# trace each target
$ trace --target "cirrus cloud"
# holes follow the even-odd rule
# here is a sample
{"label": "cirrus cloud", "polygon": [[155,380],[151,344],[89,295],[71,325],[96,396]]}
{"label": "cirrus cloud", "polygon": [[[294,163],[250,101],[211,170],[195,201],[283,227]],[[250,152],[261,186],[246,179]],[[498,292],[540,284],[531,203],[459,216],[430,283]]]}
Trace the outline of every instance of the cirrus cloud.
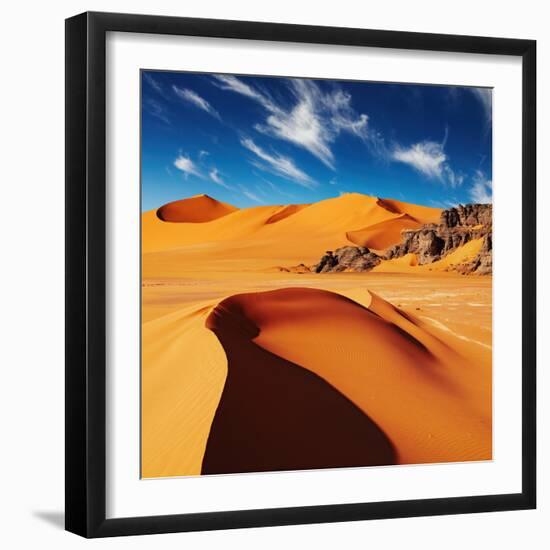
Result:
{"label": "cirrus cloud", "polygon": [[367,140],[369,136],[367,114],[357,114],[351,106],[351,95],[338,88],[334,88],[330,91],[325,91],[316,82],[300,79],[286,79],[287,86],[293,100],[291,105],[286,105],[281,101],[276,101],[264,91],[250,85],[242,80],[230,75],[215,75],[214,84],[224,90],[229,90],[254,100],[268,112],[264,122],[253,126],[257,131],[291,143],[308,151],[331,169],[335,169],[335,159],[331,146],[341,132],[347,132],[363,140]]}
{"label": "cirrus cloud", "polygon": [[492,88],[477,88],[473,87],[468,89],[480,103],[484,113],[487,122],[490,123],[492,122]]}
{"label": "cirrus cloud", "polygon": [[473,183],[470,192],[470,197],[474,203],[488,204],[492,203],[492,180],[489,180],[481,170],[477,170],[473,177]]}
{"label": "cirrus cloud", "polygon": [[448,184],[452,187],[457,187],[463,184],[464,179],[463,175],[455,172],[450,166],[448,157],[444,149],[447,138],[447,131],[445,137],[442,143],[427,140],[416,143],[408,147],[396,146],[391,155],[392,160],[406,164],[410,166],[418,172],[430,179],[438,180]]}
{"label": "cirrus cloud", "polygon": [[211,180],[218,185],[225,188],[226,189],[230,190],[234,190],[234,187],[233,187],[227,183],[226,182],[219,171],[216,167],[212,167],[214,168],[211,168],[208,174]]}
{"label": "cirrus cloud", "polygon": [[198,94],[192,90],[187,88],[179,88],[173,84],[173,90],[178,97],[183,100],[206,112],[215,118],[221,120],[219,113],[212,107],[208,101],[203,98]]}
{"label": "cirrus cloud", "polygon": [[204,176],[197,166],[195,164],[190,157],[181,154],[174,160],[174,166],[185,174],[185,176],[193,175],[200,178],[204,178]]}
{"label": "cirrus cloud", "polygon": [[258,163],[256,166],[264,170],[271,171],[280,176],[297,183],[307,188],[311,188],[317,185],[315,181],[307,174],[297,167],[291,159],[276,153],[271,154],[260,147],[250,138],[244,138],[240,141],[244,147],[253,153],[266,164]]}

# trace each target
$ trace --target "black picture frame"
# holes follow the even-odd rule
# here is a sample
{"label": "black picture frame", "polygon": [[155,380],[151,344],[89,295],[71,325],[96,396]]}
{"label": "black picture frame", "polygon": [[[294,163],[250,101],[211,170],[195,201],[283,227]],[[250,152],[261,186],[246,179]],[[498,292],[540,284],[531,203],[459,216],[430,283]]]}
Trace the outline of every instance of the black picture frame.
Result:
{"label": "black picture frame", "polygon": [[[526,40],[249,22],[105,13],[85,13],[66,19],[66,530],[85,537],[97,537],[253,527],[529,509],[536,507],[536,145],[536,41]],[[522,61],[523,94],[522,149],[522,222],[523,226],[522,271],[522,489],[520,493],[386,502],[309,506],[301,507],[106,519],[106,300],[106,160],[105,145],[106,35],[108,31],[281,41],[287,42],[505,55],[520,57]]]}

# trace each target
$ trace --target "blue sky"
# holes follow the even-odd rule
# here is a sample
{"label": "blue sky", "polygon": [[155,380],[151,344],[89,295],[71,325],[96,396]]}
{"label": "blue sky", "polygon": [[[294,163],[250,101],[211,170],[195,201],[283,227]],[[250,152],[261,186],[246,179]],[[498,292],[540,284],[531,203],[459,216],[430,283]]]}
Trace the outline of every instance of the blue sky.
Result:
{"label": "blue sky", "polygon": [[269,204],[309,203],[351,192],[357,192],[430,206],[449,207],[459,203],[492,202],[492,97],[490,89],[349,81],[299,79],[150,71],[142,71],[142,209],[146,211],[171,201],[203,193],[241,208]]}

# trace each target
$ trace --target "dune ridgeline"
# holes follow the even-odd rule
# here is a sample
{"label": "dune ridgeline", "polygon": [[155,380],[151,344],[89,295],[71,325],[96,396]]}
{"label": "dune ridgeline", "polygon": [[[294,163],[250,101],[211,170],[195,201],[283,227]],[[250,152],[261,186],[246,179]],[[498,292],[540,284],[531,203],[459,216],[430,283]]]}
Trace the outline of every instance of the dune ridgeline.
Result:
{"label": "dune ridgeline", "polygon": [[491,206],[470,205],[444,210],[358,194],[349,194],[311,204],[267,206],[240,209],[203,195],[174,202],[142,215],[142,477],[159,477],[487,460],[492,458],[492,382],[490,337],[459,333],[418,308],[403,308],[369,289],[369,281],[388,281],[389,294],[404,276],[481,280],[491,273]]}

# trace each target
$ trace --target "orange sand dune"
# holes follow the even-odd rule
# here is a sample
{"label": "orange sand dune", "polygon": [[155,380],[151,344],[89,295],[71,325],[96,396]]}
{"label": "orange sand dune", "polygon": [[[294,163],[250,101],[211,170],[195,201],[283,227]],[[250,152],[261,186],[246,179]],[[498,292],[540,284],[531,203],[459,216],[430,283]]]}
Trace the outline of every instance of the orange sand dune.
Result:
{"label": "orange sand dune", "polygon": [[383,250],[402,241],[401,232],[406,229],[416,229],[422,226],[420,222],[407,213],[403,213],[394,218],[371,225],[359,230],[348,232],[347,235],[348,240],[355,244],[376,250]]}
{"label": "orange sand dune", "polygon": [[279,211],[268,219],[265,223],[270,224],[275,223],[292,215],[309,206],[309,204],[293,204],[286,206],[282,207]]}
{"label": "orange sand dune", "polygon": [[145,212],[142,216],[142,252],[159,251],[176,249],[191,245],[203,245],[214,242],[239,241],[257,233],[266,223],[268,219],[280,210],[280,206],[261,206],[253,208],[241,209],[217,219],[202,223],[167,223],[160,220],[154,211]]}
{"label": "orange sand dune", "polygon": [[393,199],[379,199],[379,205],[384,207],[397,214],[407,213],[417,220],[422,224],[439,223],[442,210],[441,208],[428,207],[404,202]]}
{"label": "orange sand dune", "polygon": [[[240,441],[247,456],[250,445],[243,441],[238,422],[248,410],[246,434],[261,433],[265,429],[283,447],[295,440],[296,434],[289,431],[289,441],[285,440],[285,431],[269,432],[271,424],[264,418],[276,414],[277,408],[257,412],[258,423],[247,408],[245,387],[247,376],[262,376],[255,371],[266,361],[272,373],[279,366],[291,370],[301,367],[319,376],[341,394],[351,400],[387,437],[395,450],[396,463],[417,463],[491,459],[491,368],[483,361],[473,364],[463,358],[464,346],[453,350],[459,341],[448,334],[437,333],[410,315],[405,315],[378,297],[370,295],[369,307],[335,293],[315,289],[289,288],[266,292],[237,295],[221,303],[209,317],[208,324],[216,333],[229,359],[230,377],[232,362],[239,365],[236,386],[223,389],[230,403],[228,417],[234,421],[233,427],[217,415],[207,446],[207,455],[213,437],[217,457],[213,471],[223,471],[222,457],[231,441]],[[254,462],[261,459],[248,457],[243,468],[262,467]],[[214,429],[218,421],[224,426],[219,435]],[[261,407],[261,401],[252,396],[256,407]],[[305,379],[300,382],[300,391],[304,392]],[[240,467],[228,459],[232,469]],[[274,375],[267,374],[267,385]],[[365,454],[365,464],[369,464],[369,455]],[[327,435],[326,446],[333,444]],[[225,438],[225,443],[218,442],[218,437]]]}
{"label": "orange sand dune", "polygon": [[214,220],[238,210],[237,208],[229,204],[218,201],[207,195],[202,194],[186,199],[176,201],[166,204],[157,210],[157,215],[159,219],[165,222],[188,223],[201,223]]}
{"label": "orange sand dune", "polygon": [[142,477],[157,477],[200,474],[202,460],[213,417],[223,389],[227,372],[227,360],[224,350],[214,334],[205,327],[205,322],[213,304],[208,302],[202,305],[185,308],[142,325]]}
{"label": "orange sand dune", "polygon": [[394,447],[386,436],[367,415],[336,389],[316,374],[264,349],[254,341],[261,329],[251,321],[246,308],[246,298],[242,295],[227,299],[217,306],[207,320],[207,325],[218,337],[228,357],[228,377],[212,424],[202,465],[202,474],[292,470],[333,467],[352,467],[393,464],[396,460]]}
{"label": "orange sand dune", "polygon": [[[289,260],[316,260],[327,250],[351,244],[346,234],[386,221],[401,217],[405,214],[422,221],[417,215],[419,211],[424,217],[427,211],[432,212],[432,217],[439,217],[441,210],[394,202],[390,208],[375,197],[354,193],[350,193],[337,198],[323,200],[311,205],[261,206],[233,211],[216,219],[205,220],[201,223],[167,223],[158,218],[156,211],[145,212],[142,217],[142,249],[144,253],[177,250],[194,254],[198,245],[212,249],[209,255],[224,254],[225,244],[229,241],[238,241],[238,246],[254,256],[271,249],[273,258],[284,260],[286,255]],[[184,199],[181,204],[193,199]],[[297,239],[297,234],[303,238]],[[396,204],[400,209],[398,213]]]}

